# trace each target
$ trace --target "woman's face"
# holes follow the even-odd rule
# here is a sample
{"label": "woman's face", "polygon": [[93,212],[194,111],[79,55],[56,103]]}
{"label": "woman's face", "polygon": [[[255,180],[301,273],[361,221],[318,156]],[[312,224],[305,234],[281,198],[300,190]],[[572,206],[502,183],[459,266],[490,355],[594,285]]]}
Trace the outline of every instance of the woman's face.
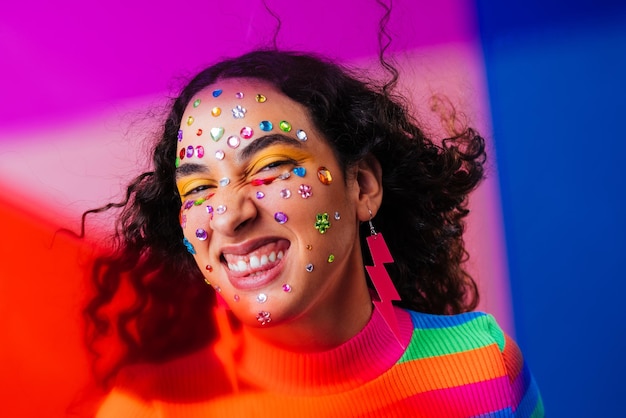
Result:
{"label": "woman's face", "polygon": [[355,176],[344,177],[333,151],[311,123],[304,107],[288,98],[265,82],[248,79],[226,79],[208,87],[191,100],[184,113],[179,134],[176,181],[181,198],[180,220],[187,244],[206,280],[216,290],[245,325],[257,327],[271,327],[300,319],[311,319],[332,311],[352,297],[355,288],[365,287],[358,233],[357,203],[359,199],[359,187]]}

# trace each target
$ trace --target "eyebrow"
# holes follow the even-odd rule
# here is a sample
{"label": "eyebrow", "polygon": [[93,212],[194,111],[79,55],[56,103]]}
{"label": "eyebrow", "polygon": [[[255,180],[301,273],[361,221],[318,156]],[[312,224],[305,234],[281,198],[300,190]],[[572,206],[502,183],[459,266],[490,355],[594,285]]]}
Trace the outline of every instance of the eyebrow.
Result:
{"label": "eyebrow", "polygon": [[179,179],[183,177],[195,174],[206,174],[210,172],[209,168],[205,165],[196,163],[185,163],[177,167],[175,174],[176,179]]}
{"label": "eyebrow", "polygon": [[297,148],[302,148],[302,143],[298,140],[289,136],[278,134],[270,134],[257,138],[246,147],[241,150],[237,157],[238,161],[245,161],[258,152],[263,149],[276,144],[283,144],[296,147]]}

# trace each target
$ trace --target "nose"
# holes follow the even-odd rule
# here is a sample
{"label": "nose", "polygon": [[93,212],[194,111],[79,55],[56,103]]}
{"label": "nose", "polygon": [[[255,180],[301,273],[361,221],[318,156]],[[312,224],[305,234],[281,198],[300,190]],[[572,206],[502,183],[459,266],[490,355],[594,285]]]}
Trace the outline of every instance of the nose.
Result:
{"label": "nose", "polygon": [[234,236],[241,232],[247,226],[257,217],[257,208],[252,198],[242,191],[227,188],[216,194],[212,200],[213,212],[210,224],[212,230],[227,236]]}

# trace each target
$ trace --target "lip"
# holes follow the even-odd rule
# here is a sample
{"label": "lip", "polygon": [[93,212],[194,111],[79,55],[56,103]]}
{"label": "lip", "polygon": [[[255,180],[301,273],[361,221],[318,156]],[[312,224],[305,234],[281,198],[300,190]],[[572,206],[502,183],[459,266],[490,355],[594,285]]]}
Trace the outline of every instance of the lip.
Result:
{"label": "lip", "polygon": [[228,268],[226,260],[222,256],[222,265],[229,281],[233,287],[239,290],[255,290],[266,286],[276,280],[284,269],[285,261],[290,245],[289,241],[279,238],[262,238],[264,239],[255,240],[237,245],[222,248],[222,254],[247,255],[268,244],[286,242],[287,244],[281,244],[285,247],[283,250],[283,258],[275,264],[268,268],[265,266],[256,268],[244,273],[232,271]]}

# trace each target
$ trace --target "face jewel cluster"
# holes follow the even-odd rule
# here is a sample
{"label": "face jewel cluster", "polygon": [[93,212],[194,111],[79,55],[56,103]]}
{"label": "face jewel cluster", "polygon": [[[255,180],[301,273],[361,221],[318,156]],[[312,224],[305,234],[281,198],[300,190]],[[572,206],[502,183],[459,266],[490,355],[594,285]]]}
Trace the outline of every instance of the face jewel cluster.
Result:
{"label": "face jewel cluster", "polygon": [[[254,134],[254,127],[250,126],[244,126],[240,131],[239,137],[232,135],[228,137],[227,145],[231,148],[236,148],[240,146],[240,138],[245,139],[251,139]],[[247,112],[247,108],[239,104],[230,109],[233,119],[245,119]],[[191,153],[187,150],[182,150],[180,155],[175,159],[177,168],[184,157],[189,158],[195,154],[199,159],[205,155],[203,149]],[[212,140],[216,142],[221,140],[224,136],[225,131],[223,127],[217,126],[208,130],[209,134]],[[257,127],[264,132],[269,132],[275,129],[275,124],[268,120],[262,120]],[[278,129],[283,132],[292,132],[293,128],[291,123],[286,120],[280,120],[277,125]],[[218,106],[214,106],[209,110],[212,117],[217,118],[222,115],[222,108]],[[296,137],[303,142],[307,140],[307,133],[301,129],[297,129],[295,132]],[[254,96],[257,103],[265,103],[268,98],[264,95],[259,93]],[[201,99],[197,99],[192,102],[193,109],[201,109],[203,104]],[[191,126],[197,121],[194,116],[189,115],[185,121],[187,126]],[[222,96],[224,90],[216,89],[210,93],[215,98]],[[243,99],[245,96],[243,92],[237,92],[233,95],[238,99]],[[183,140],[183,133],[182,129],[178,131],[177,138],[179,142]],[[198,128],[195,132],[198,137],[203,136],[203,129]],[[216,158],[220,160],[224,158],[222,154],[216,154]]]}

